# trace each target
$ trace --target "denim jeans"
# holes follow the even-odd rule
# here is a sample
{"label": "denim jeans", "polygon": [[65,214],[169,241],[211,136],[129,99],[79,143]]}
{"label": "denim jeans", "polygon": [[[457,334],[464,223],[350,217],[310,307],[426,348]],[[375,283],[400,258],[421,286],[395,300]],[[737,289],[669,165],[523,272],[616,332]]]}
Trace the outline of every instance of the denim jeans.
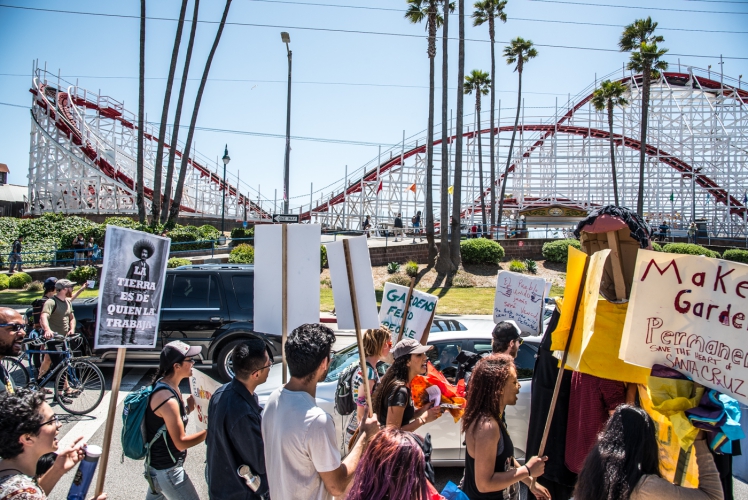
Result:
{"label": "denim jeans", "polygon": [[148,487],[146,500],[199,500],[199,497],[192,482],[183,467],[183,461],[181,460],[173,467],[168,469],[160,470],[149,467],[149,472],[156,491],[155,495]]}

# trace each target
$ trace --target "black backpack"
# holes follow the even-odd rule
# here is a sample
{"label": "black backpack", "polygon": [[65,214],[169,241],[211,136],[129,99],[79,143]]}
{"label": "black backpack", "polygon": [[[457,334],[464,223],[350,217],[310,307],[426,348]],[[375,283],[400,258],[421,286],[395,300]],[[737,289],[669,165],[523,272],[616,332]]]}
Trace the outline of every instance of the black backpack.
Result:
{"label": "black backpack", "polygon": [[[335,396],[335,409],[339,415],[346,416],[351,414],[356,410],[357,406],[353,399],[353,392],[352,383],[356,372],[361,364],[357,362],[352,364],[343,370],[338,378]],[[368,362],[366,366],[371,367]]]}

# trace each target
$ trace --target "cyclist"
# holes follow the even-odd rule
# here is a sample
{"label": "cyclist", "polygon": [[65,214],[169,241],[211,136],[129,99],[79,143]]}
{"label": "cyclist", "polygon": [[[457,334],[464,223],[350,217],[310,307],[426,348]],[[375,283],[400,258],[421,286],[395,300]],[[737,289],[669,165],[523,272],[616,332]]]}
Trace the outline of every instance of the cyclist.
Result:
{"label": "cyclist", "polygon": [[[25,335],[25,322],[23,316],[15,310],[7,307],[0,307],[0,359],[6,356],[18,356],[22,349],[22,341]],[[15,393],[16,388],[12,379],[4,366],[0,363],[0,394],[7,393]]]}
{"label": "cyclist", "polygon": [[[40,321],[45,339],[51,340],[55,333],[63,336],[67,336],[75,332],[76,321],[71,300],[75,283],[66,279],[61,279],[56,281],[55,286],[56,293],[44,303],[42,310]],[[52,369],[61,361],[62,355],[51,355],[52,361]],[[64,397],[70,397],[76,395],[68,388],[66,380],[65,384]]]}

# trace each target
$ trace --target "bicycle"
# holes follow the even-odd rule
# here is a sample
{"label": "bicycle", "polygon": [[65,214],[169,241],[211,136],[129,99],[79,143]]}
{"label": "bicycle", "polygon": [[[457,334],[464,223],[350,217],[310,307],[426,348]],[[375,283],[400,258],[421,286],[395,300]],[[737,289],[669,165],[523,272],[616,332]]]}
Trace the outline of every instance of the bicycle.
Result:
{"label": "bicycle", "polygon": [[[81,338],[81,334],[75,334],[67,337],[55,334],[52,340],[63,342],[65,348],[61,351],[53,350],[32,349],[28,347],[43,346],[48,340],[42,337],[24,339],[25,350],[17,358],[5,357],[1,361],[18,387],[27,387],[33,390],[43,390],[44,386],[54,379],[54,396],[56,401],[66,412],[76,415],[87,414],[96,408],[102,400],[105,390],[105,379],[99,368],[89,360],[90,356],[82,356],[76,357],[71,353],[70,342]],[[31,354],[45,354],[62,355],[63,359],[40,380],[31,359]],[[22,363],[25,359],[28,363],[28,368]]]}

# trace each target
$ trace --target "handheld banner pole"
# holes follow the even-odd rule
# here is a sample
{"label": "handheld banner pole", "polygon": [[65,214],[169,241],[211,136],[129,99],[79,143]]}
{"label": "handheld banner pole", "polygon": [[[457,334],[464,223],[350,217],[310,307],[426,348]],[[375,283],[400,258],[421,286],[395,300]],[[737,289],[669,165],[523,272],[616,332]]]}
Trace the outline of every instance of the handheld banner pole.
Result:
{"label": "handheld banner pole", "polygon": [[117,353],[115,367],[110,395],[110,399],[102,449],[102,455],[99,462],[99,468],[94,497],[97,497],[103,493],[105,481],[114,422],[117,408],[119,391],[123,372],[126,350],[126,348],[119,347]]}
{"label": "handheld banner pole", "polygon": [[366,383],[361,384],[364,388],[366,404],[368,409],[368,417],[373,416],[373,411],[370,386],[368,382],[367,371],[363,341],[360,325],[353,269],[350,253],[349,243],[348,239],[344,239],[343,244],[351,303],[358,347],[360,368],[362,373],[362,377]]}
{"label": "handheld banner pole", "polygon": [[[403,335],[405,326],[406,323],[413,291],[415,284],[415,279],[416,278],[412,277],[404,308],[403,315],[396,343],[402,340]],[[429,326],[430,329],[430,323]]]}
{"label": "handheld banner pole", "polygon": [[287,363],[285,350],[288,332],[288,292],[287,288],[288,274],[288,263],[287,259],[288,247],[288,229],[287,224],[283,224],[281,237],[282,241],[282,333],[282,383],[286,384],[288,380],[287,369]]}

